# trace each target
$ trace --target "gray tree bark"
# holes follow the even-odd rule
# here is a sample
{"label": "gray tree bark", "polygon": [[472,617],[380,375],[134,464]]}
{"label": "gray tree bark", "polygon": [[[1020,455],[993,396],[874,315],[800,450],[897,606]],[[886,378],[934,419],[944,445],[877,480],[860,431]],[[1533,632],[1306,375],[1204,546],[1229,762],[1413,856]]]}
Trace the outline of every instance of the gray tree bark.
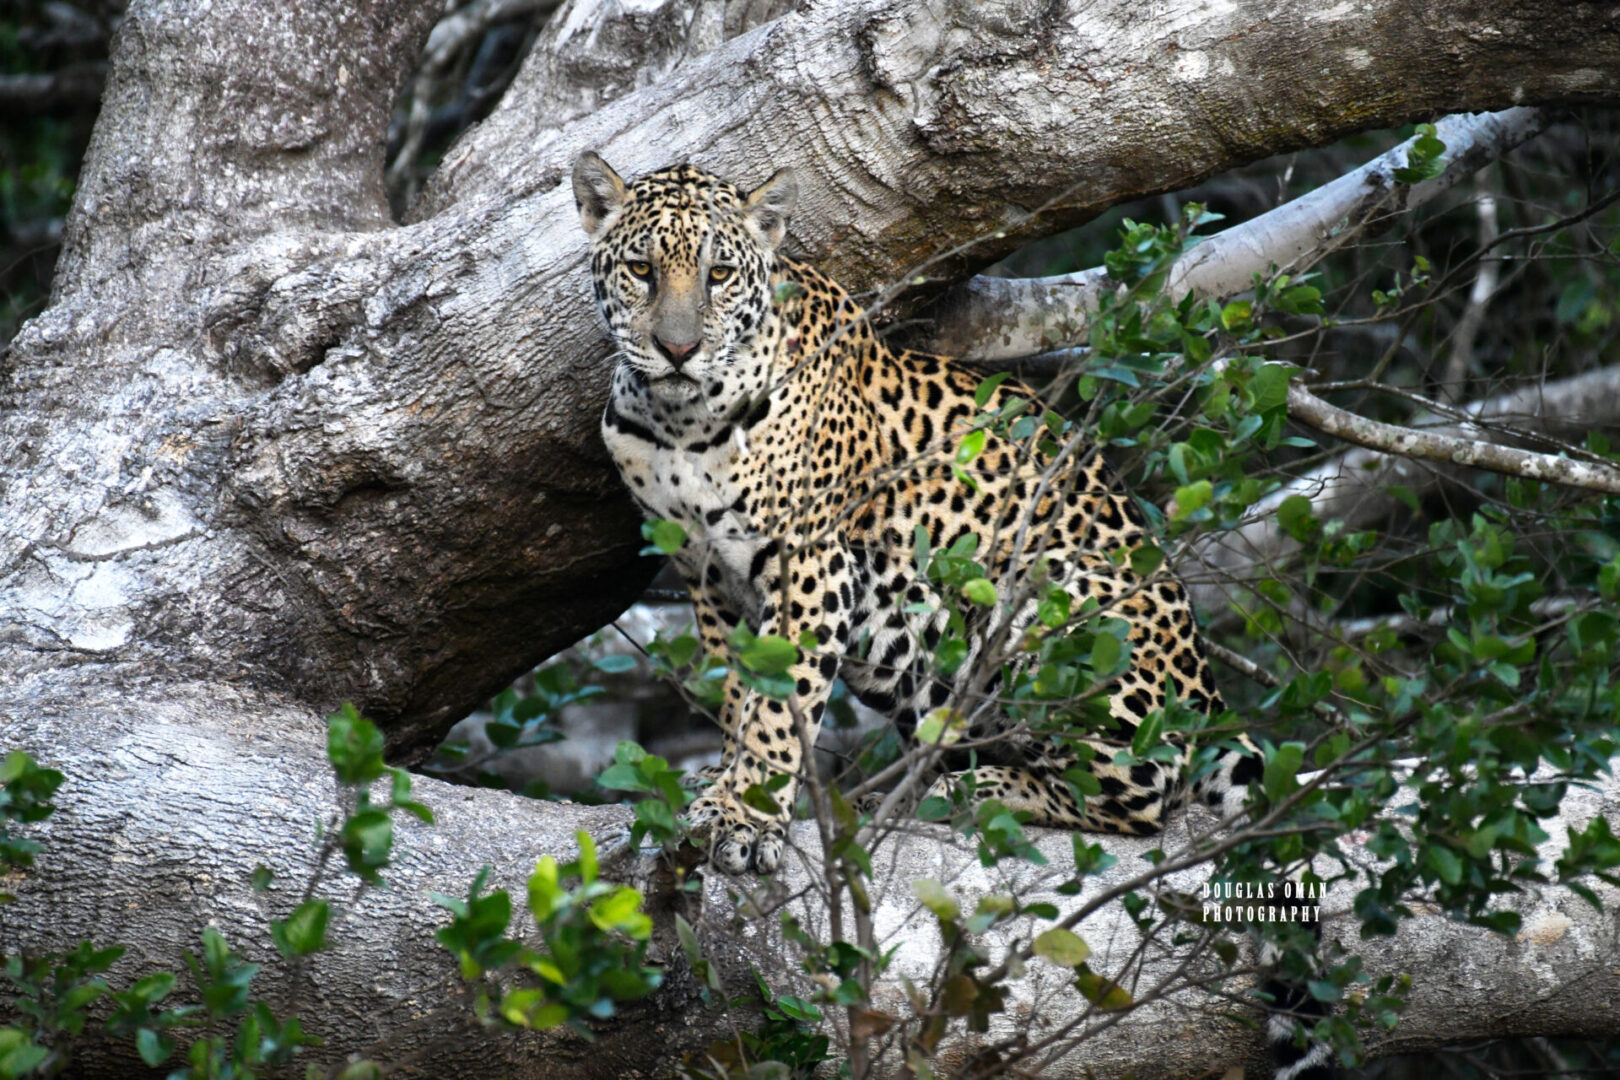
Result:
{"label": "gray tree bark", "polygon": [[[413,761],[456,718],[514,674],[617,614],[646,581],[636,521],[597,439],[610,362],[592,308],[565,169],[579,150],[598,148],[629,175],[686,157],[748,183],[791,161],[801,176],[797,244],[856,290],[902,279],[955,280],[1035,234],[1075,223],[1126,197],[1181,187],[1233,165],[1361,130],[1455,111],[1620,98],[1620,9],[1609,3],[1368,0],[1331,9],[1295,0],[1156,4],[831,0],[800,12],[753,2],[566,6],[501,111],[453,150],[406,226],[388,219],[381,153],[390,108],[442,5],[432,0],[357,0],[345,6],[147,0],[133,4],[115,40],[103,109],[79,184],[49,309],[22,330],[0,366],[0,714],[5,747],[21,746],[69,774],[39,870],[14,887],[7,946],[60,947],[87,936],[136,944],[121,973],[167,960],[210,919],[246,947],[278,904],[249,893],[246,872],[262,861],[297,879],[313,821],[328,801],[320,716],[349,699],[381,722],[396,760]],[[460,893],[482,863],[514,885],[539,853],[566,851],[575,825],[597,828],[615,812],[545,806],[422,782],[445,824],[410,841],[395,888],[367,896],[339,930],[349,946],[316,962],[299,994],[323,1020],[330,1058],[370,1051],[435,1075],[627,1075],[715,1037],[723,1021],[698,1009],[680,979],[596,1046],[471,1032],[447,959],[431,941],[427,890]],[[776,943],[728,935],[717,888],[704,933],[732,972],[746,958],[783,968]],[[605,77],[569,64],[574,34],[619,62]],[[666,36],[648,42],[612,20],[658,17]],[[126,1075],[129,1049],[105,1048],[104,1073]],[[667,1042],[634,1035],[642,1021],[663,1024]]]}

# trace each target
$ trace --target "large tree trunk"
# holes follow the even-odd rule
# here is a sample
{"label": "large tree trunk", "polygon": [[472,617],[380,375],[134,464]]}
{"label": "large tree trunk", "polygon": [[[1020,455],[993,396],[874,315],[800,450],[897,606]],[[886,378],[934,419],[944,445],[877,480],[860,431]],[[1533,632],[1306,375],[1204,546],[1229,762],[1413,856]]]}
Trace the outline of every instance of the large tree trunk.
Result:
{"label": "large tree trunk", "polygon": [[[452,721],[519,671],[617,614],[647,580],[636,523],[596,435],[610,361],[593,313],[566,168],[580,149],[599,148],[631,175],[685,156],[746,182],[790,161],[801,175],[797,243],[852,288],[879,287],[954,245],[994,234],[924,272],[943,282],[1127,197],[1179,187],[1248,160],[1442,112],[1620,97],[1615,5],[1491,0],[1442,7],[1386,0],[1332,9],[1299,0],[1200,5],[959,3],[942,0],[832,0],[751,29],[761,6],[685,4],[696,39],[679,42],[592,29],[592,48],[618,42],[625,63],[592,95],[566,93],[554,37],[494,119],[462,140],[407,227],[390,223],[382,186],[382,143],[390,107],[441,5],[424,0],[301,5],[134,3],[118,34],[104,104],[70,219],[50,307],[20,333],[0,370],[0,711],[6,739],[70,774],[39,872],[22,883],[6,929],[31,948],[123,938],[155,963],[213,919],[234,941],[261,940],[266,909],[248,892],[247,871],[260,862],[296,875],[311,822],[328,800],[319,717],[347,698],[381,721],[397,760],[418,757]],[[406,1052],[429,1075],[556,1074],[613,1075],[651,1066],[667,1048],[628,1037],[608,1055],[554,1039],[467,1039],[450,966],[428,943],[426,889],[457,893],[483,863],[512,885],[538,853],[565,850],[575,824],[596,827],[613,815],[423,784],[446,823],[416,838],[398,884],[342,928],[350,950],[320,959],[311,980],[330,1054]],[[671,1044],[698,1045],[720,1028],[674,981],[642,1014],[668,1018]],[[724,942],[723,895],[712,889],[710,941]],[[569,5],[559,28],[608,17]]]}

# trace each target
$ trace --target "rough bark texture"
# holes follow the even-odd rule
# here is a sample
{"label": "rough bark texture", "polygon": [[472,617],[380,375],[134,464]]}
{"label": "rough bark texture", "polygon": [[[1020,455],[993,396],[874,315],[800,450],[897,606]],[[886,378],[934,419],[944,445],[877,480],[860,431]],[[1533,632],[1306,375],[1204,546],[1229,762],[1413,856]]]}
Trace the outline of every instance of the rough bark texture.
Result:
{"label": "rough bark texture", "polygon": [[[423,220],[456,204],[501,199],[534,189],[537,178],[531,155],[565,137],[569,124],[636,90],[652,86],[723,43],[785,15],[794,6],[791,0],[662,0],[650,3],[606,4],[593,0],[567,0],[543,30],[523,68],[497,109],[448,155],[409,214],[411,220]],[[693,153],[695,148],[683,148],[675,153]]]}
{"label": "rough bark texture", "polygon": [[[326,800],[319,717],[350,698],[384,723],[393,753],[406,760],[507,677],[618,613],[644,581],[636,522],[597,440],[609,359],[590,306],[581,235],[563,176],[580,149],[599,148],[627,175],[687,157],[748,182],[791,162],[800,172],[797,243],[853,288],[868,288],[981,233],[1002,233],[927,271],[944,279],[993,260],[1033,233],[1079,221],[1122,198],[1184,186],[1223,168],[1364,129],[1461,110],[1620,98],[1620,42],[1615,4],[1483,0],[1446,6],[1377,0],[1334,6],[1291,0],[1158,4],[833,0],[762,23],[776,7],[618,4],[622,19],[697,11],[711,30],[631,55],[643,38],[601,21],[588,37],[622,64],[574,96],[542,68],[574,54],[539,51],[507,106],[453,153],[410,226],[391,224],[382,191],[382,141],[391,104],[441,5],[434,0],[358,0],[349,4],[134,3],[115,40],[105,102],[69,222],[50,308],[19,334],[0,371],[0,714],[6,738],[70,774],[42,870],[23,881],[6,926],[32,948],[90,935],[137,944],[130,961],[159,963],[214,917],[239,941],[262,940],[263,911],[245,890],[245,870],[260,861],[297,875],[300,844]],[[411,1063],[430,1075],[625,1075],[669,1050],[628,1024],[607,1049],[475,1036],[441,1007],[454,975],[427,942],[426,888],[457,892],[483,862],[512,884],[538,852],[563,850],[573,826],[603,815],[424,785],[448,820],[346,929],[358,952],[318,963],[306,993],[330,1003],[330,1053],[423,1046]],[[686,1028],[671,1043],[702,1043],[711,1022],[674,986],[645,1013]],[[556,38],[591,8],[560,11]],[[931,838],[906,857],[944,858]],[[759,962],[784,966],[766,940]]]}
{"label": "rough bark texture", "polygon": [[[678,1052],[723,1035],[678,971],[663,994],[628,1013],[594,1045],[560,1032],[518,1037],[480,1028],[451,957],[432,938],[445,916],[431,894],[463,896],[480,866],[491,866],[491,884],[521,896],[539,851],[572,857],[577,829],[601,831],[624,821],[623,809],[539,803],[494,792],[420,780],[416,791],[437,814],[434,828],[400,824],[396,865],[384,873],[389,885],[353,903],[353,879],[333,881],[320,891],[337,901],[330,936],[339,946],[318,956],[304,977],[289,984],[268,937],[268,920],[288,915],[315,867],[316,829],[338,806],[338,790],[324,761],[324,738],[303,702],[240,693],[213,683],[169,683],[145,690],[80,684],[64,697],[29,680],[34,706],[7,725],[7,742],[48,758],[71,777],[58,794],[59,812],[34,834],[45,844],[34,871],[6,885],[24,899],[8,912],[3,950],[69,949],[85,938],[133,946],[109,977],[119,987],[154,970],[182,971],[181,955],[198,951],[202,926],[213,925],[248,959],[268,965],[254,990],[329,1040],[328,1062],[359,1054],[395,1065],[408,1077],[612,1077],[652,1074]],[[90,1075],[125,1077],[139,1068],[131,1047],[91,1043]],[[740,950],[718,939],[709,946],[734,979],[747,973]],[[265,893],[253,893],[249,879],[259,863],[275,872],[275,885]],[[86,742],[83,716],[98,721]],[[679,951],[662,942],[660,958]]]}

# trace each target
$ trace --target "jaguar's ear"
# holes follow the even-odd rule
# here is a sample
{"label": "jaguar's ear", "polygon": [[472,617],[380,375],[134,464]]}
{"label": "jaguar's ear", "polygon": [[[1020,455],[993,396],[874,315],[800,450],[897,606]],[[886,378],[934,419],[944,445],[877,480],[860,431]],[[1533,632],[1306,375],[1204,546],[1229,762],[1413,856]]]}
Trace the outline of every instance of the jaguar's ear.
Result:
{"label": "jaguar's ear", "polygon": [[768,247],[774,250],[783,239],[798,196],[798,187],[795,175],[791,168],[781,168],[764,183],[749,194],[745,208],[745,216]]}
{"label": "jaguar's ear", "polygon": [[573,167],[572,180],[574,193],[584,229],[593,240],[598,237],[607,220],[625,201],[626,187],[622,179],[603,158],[593,152],[587,151],[578,157]]}

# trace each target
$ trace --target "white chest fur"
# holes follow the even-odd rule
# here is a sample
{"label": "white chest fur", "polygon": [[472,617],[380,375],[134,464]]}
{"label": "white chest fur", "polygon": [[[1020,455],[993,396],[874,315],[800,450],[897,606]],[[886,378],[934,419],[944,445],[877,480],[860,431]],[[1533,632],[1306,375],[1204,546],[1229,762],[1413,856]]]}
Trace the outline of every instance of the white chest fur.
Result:
{"label": "white chest fur", "polygon": [[678,522],[686,532],[686,544],[676,558],[687,578],[713,582],[744,617],[751,617],[760,604],[749,578],[750,564],[767,539],[741,508],[741,490],[736,478],[749,453],[739,428],[716,444],[694,449],[677,446],[665,431],[606,423],[603,429],[604,440],[626,484],[649,520],[664,519]]}

